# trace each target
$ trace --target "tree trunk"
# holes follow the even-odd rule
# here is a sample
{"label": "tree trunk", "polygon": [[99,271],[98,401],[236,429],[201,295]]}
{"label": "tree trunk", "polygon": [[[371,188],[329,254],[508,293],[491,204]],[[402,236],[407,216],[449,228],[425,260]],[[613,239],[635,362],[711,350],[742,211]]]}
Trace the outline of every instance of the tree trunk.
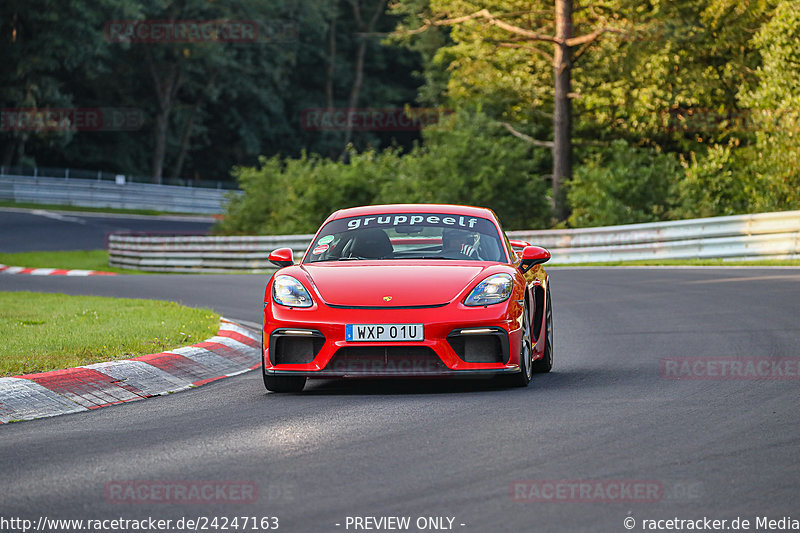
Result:
{"label": "tree trunk", "polygon": [[172,173],[172,178],[180,178],[185,160],[187,155],[197,113],[201,106],[205,101],[207,95],[214,84],[217,75],[219,71],[215,69],[211,72],[205,85],[194,104],[191,108],[184,124],[184,128],[181,138],[179,152]]}
{"label": "tree trunk", "polygon": [[[362,38],[361,42],[359,43],[356,56],[354,80],[351,89],[348,101],[348,114],[355,109],[358,103],[360,92],[363,82],[363,70],[367,43],[366,38]],[[352,123],[347,119],[344,144],[346,148],[352,139]]]}
{"label": "tree trunk", "polygon": [[326,79],[325,83],[326,105],[329,112],[333,112],[334,98],[334,78],[336,58],[336,16],[334,15],[329,22],[328,39],[328,50],[329,54],[328,63],[326,67]]}
{"label": "tree trunk", "polygon": [[[363,71],[365,60],[366,50],[369,36],[373,31],[381,15],[383,14],[387,0],[378,0],[375,6],[375,9],[368,23],[364,23],[361,17],[359,2],[361,0],[352,0],[352,5],[354,17],[357,24],[358,30],[361,33],[356,55],[354,78],[348,101],[348,113],[357,107],[363,80]],[[347,145],[352,141],[352,124],[348,119],[345,132],[345,150],[343,154],[343,160],[347,160],[348,155],[346,149]]]}
{"label": "tree trunk", "polygon": [[571,178],[572,172],[571,136],[572,114],[570,95],[571,91],[571,48],[566,44],[566,40],[573,37],[572,0],[556,0],[556,40],[554,59],[554,95],[553,172],[552,181],[554,209],[554,214],[559,221],[567,218],[561,186]]}
{"label": "tree trunk", "polygon": [[170,67],[168,75],[162,77],[156,68],[150,53],[146,54],[147,59],[158,102],[158,111],[156,115],[154,130],[154,144],[151,165],[151,179],[153,183],[160,185],[163,181],[163,175],[169,120],[177,95],[183,81],[180,65],[174,62]]}
{"label": "tree trunk", "polygon": [[156,117],[154,131],[154,144],[151,165],[151,181],[155,184],[162,184],[163,180],[163,171],[166,148],[166,140],[169,117],[169,110],[160,109]]}
{"label": "tree trunk", "polygon": [[183,132],[181,138],[179,152],[171,174],[173,178],[180,178],[187,153],[188,153],[189,144],[192,134],[192,130],[194,126],[195,117],[200,104],[198,101],[190,110],[185,122]]}

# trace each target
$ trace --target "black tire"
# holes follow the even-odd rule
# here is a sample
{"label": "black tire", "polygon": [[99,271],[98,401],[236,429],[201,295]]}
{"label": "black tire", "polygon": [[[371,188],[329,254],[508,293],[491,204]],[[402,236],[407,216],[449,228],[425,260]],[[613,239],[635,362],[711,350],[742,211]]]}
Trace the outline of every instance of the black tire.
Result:
{"label": "black tire", "polygon": [[531,360],[533,351],[532,348],[532,331],[527,300],[526,301],[523,310],[523,328],[520,349],[520,372],[507,376],[509,386],[520,387],[527,387],[531,380],[532,374],[532,367]]}
{"label": "black tire", "polygon": [[544,354],[542,358],[532,362],[532,369],[533,373],[547,373],[551,371],[553,366],[553,329],[552,308],[550,296],[550,291],[548,286],[546,298],[545,329],[545,343]]}
{"label": "black tire", "polygon": [[307,378],[303,376],[271,376],[266,374],[265,363],[263,356],[264,352],[263,333],[262,334],[262,375],[265,388],[269,391],[274,392],[299,392],[303,390]]}

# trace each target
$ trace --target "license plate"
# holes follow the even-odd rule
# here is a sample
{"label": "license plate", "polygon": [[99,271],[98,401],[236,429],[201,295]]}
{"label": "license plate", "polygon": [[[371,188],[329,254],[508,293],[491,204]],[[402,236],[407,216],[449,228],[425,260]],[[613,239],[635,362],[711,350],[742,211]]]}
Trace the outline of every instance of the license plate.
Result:
{"label": "license plate", "polygon": [[346,341],[420,341],[424,340],[424,329],[423,324],[348,324],[346,327]]}

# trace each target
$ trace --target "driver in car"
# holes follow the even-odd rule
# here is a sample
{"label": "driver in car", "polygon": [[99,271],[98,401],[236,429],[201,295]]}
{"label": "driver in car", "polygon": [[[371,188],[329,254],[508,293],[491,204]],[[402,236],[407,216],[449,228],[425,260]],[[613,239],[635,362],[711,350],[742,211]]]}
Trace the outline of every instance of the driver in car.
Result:
{"label": "driver in car", "polygon": [[474,234],[468,231],[460,229],[454,229],[448,228],[443,230],[442,237],[442,251],[444,254],[451,253],[463,254],[469,257],[474,257],[476,253],[475,248],[476,239]]}

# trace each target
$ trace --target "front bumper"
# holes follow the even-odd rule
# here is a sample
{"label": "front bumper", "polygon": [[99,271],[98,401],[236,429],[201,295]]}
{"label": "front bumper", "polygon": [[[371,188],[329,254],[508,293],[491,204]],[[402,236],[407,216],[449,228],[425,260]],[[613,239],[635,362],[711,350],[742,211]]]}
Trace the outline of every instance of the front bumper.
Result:
{"label": "front bumper", "polygon": [[[265,306],[263,361],[265,374],[277,376],[336,377],[421,377],[489,375],[520,372],[519,357],[523,306],[518,301],[512,300],[507,303],[480,308],[468,307],[457,301],[443,306],[419,308],[335,308],[315,303],[314,307],[306,309],[291,309],[273,304]],[[417,324],[424,324],[424,340],[411,342],[356,342],[345,340],[346,324]]]}

